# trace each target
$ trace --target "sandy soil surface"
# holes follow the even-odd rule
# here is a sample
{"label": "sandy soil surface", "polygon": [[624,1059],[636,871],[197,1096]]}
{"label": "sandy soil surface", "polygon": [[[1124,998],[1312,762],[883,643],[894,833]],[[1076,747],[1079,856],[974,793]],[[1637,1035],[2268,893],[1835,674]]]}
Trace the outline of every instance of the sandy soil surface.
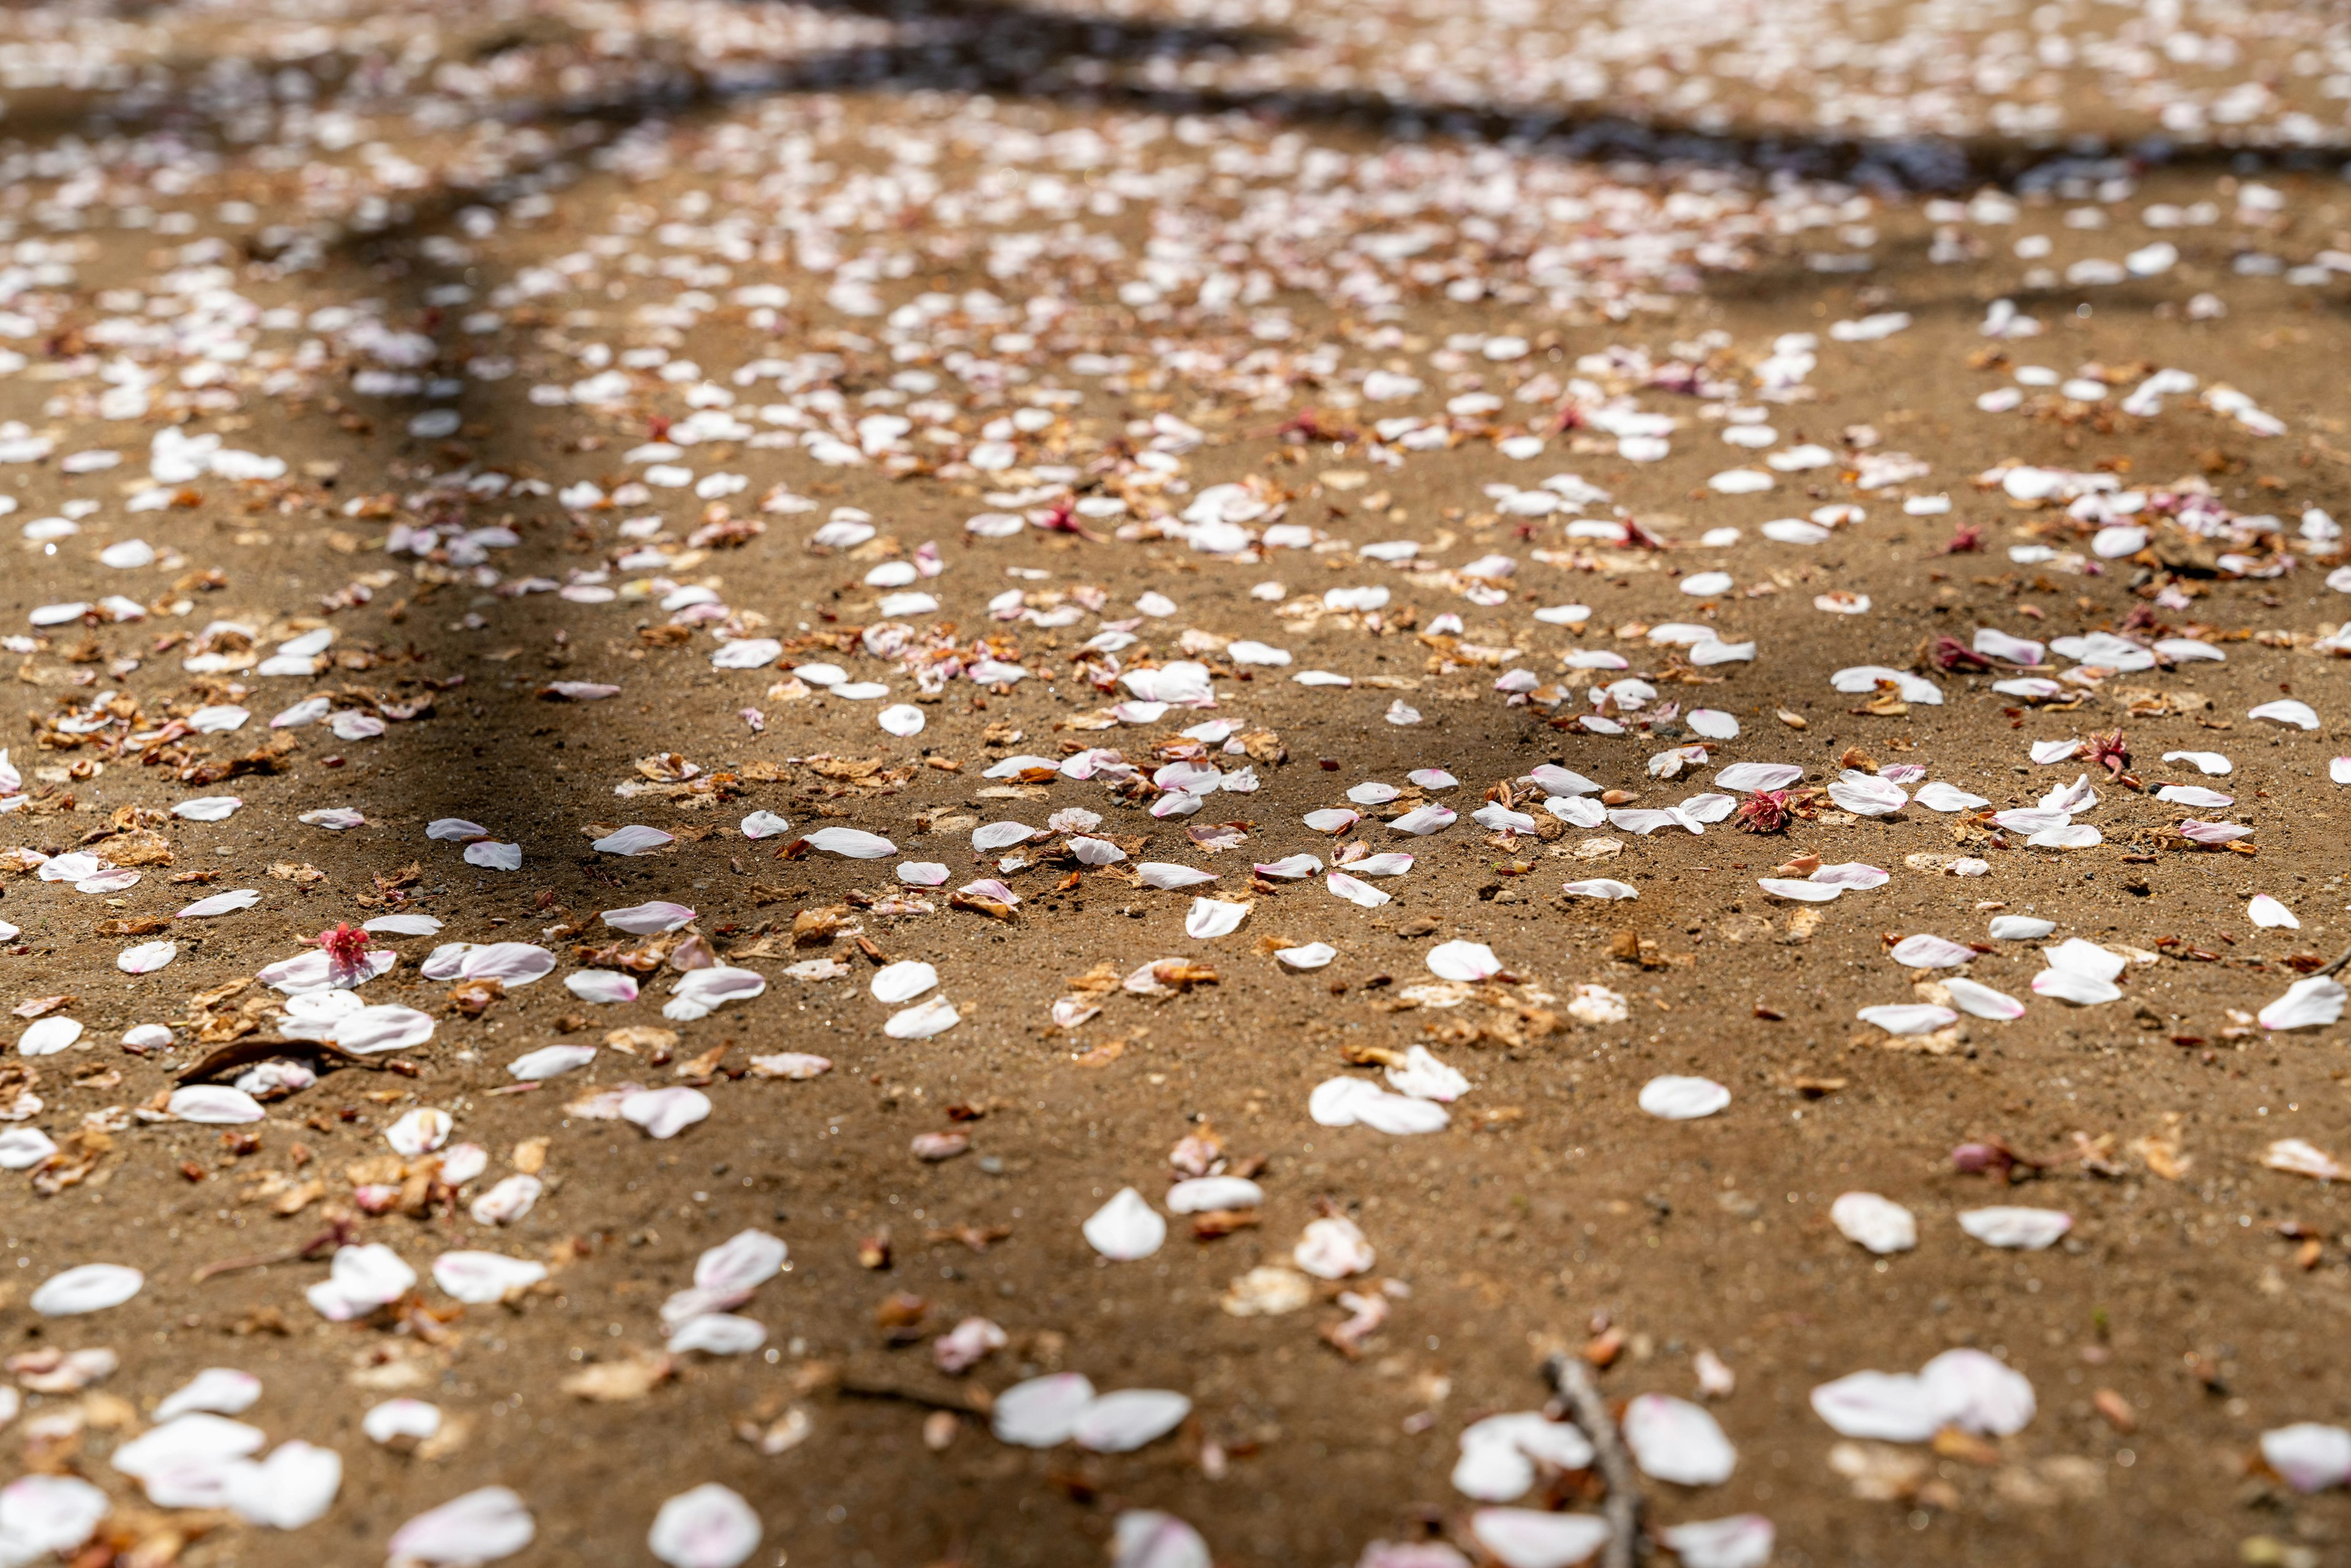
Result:
{"label": "sandy soil surface", "polygon": [[[2347,36],[2320,12],[2281,6],[1123,6],[1096,12],[694,3],[325,5],[19,10],[0,39],[0,485],[14,555],[0,609],[24,718],[0,767],[7,1258],[0,1558],[104,1563],[1302,1564],[1838,1563],[2322,1564],[2345,1552],[2351,1254],[2333,1156],[2351,1155],[2342,1046],[2344,594]],[[1554,1400],[1551,1356],[1587,1368],[1609,1418]]]}

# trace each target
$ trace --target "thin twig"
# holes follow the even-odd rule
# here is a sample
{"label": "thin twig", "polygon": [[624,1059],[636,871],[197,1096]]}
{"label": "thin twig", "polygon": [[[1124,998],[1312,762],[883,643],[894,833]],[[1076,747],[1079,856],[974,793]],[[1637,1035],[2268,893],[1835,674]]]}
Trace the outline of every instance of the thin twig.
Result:
{"label": "thin twig", "polygon": [[223,1274],[284,1262],[314,1260],[335,1247],[348,1244],[351,1233],[348,1223],[338,1222],[301,1245],[277,1252],[252,1255],[217,1261],[201,1267],[193,1276],[194,1282],[201,1283]]}
{"label": "thin twig", "polygon": [[2351,964],[2351,949],[2347,949],[2329,963],[2313,972],[2312,977],[2321,977],[2332,976],[2344,968],[2346,964]]}
{"label": "thin twig", "polygon": [[1584,1361],[1570,1354],[1557,1353],[1546,1361],[1545,1376],[1554,1390],[1571,1405],[1576,1421],[1592,1441],[1607,1490],[1602,1510],[1612,1531],[1602,1556],[1603,1568],[1635,1568],[1642,1501],[1631,1460],[1623,1445],[1614,1423]]}

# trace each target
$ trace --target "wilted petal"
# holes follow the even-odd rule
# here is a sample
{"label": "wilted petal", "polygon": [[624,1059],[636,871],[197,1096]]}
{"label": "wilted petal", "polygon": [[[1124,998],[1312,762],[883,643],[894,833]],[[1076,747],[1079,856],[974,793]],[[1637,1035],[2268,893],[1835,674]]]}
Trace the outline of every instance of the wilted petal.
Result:
{"label": "wilted petal", "polygon": [[1343,1216],[1327,1216],[1309,1222],[1291,1256],[1298,1268],[1315,1278],[1334,1281],[1370,1271],[1376,1260],[1375,1254],[1357,1224]]}
{"label": "wilted petal", "polygon": [[386,1129],[385,1137],[396,1152],[412,1158],[442,1147],[453,1129],[454,1119],[444,1111],[430,1107],[419,1107],[407,1112]]}
{"label": "wilted petal", "polygon": [[538,1176],[517,1173],[505,1177],[474,1200],[469,1208],[470,1216],[476,1224],[492,1225],[512,1224],[528,1215],[543,1191],[543,1184]]}

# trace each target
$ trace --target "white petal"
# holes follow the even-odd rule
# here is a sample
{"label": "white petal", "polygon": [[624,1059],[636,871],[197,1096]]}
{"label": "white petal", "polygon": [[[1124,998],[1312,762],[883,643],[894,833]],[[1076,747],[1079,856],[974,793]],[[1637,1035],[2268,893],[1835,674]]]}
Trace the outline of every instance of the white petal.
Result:
{"label": "white petal", "polygon": [[819,830],[808,835],[806,841],[811,849],[852,859],[865,860],[885,858],[897,852],[896,846],[881,836],[853,829],[832,827]]}
{"label": "white petal", "polygon": [[569,993],[584,1001],[606,1005],[624,1003],[636,1000],[640,993],[638,984],[632,977],[619,971],[591,969],[573,972],[565,977],[565,987]]}
{"label": "white petal", "polygon": [[1086,1220],[1081,1228],[1085,1239],[1100,1253],[1114,1260],[1133,1260],[1155,1254],[1166,1239],[1166,1221],[1132,1187],[1124,1187]]}
{"label": "white petal", "polygon": [[187,905],[177,913],[176,918],[206,918],[249,907],[259,902],[260,894],[256,889],[238,889],[206,897]]}
{"label": "white petal", "polygon": [[1974,1017],[1995,1020],[2007,1020],[2021,1017],[2025,1009],[2022,1003],[1991,988],[1964,977],[1956,977],[1941,981],[1955,1008]]}
{"label": "white petal", "polygon": [[1689,1522],[1660,1530],[1659,1538],[1677,1557],[1682,1568],[1765,1568],[1771,1557],[1775,1542],[1775,1530],[1771,1519],[1760,1514],[1747,1513],[1709,1521]]}
{"label": "white petal", "polygon": [[2064,1235],[2072,1227],[2071,1216],[2060,1211],[2012,1206],[1997,1206],[1959,1212],[1958,1219],[1961,1228],[1975,1239],[1998,1248],[2033,1250],[2046,1249]]}
{"label": "white petal", "polygon": [[1666,1074],[1650,1080],[1642,1089],[1637,1099],[1641,1110],[1654,1116],[1669,1120],[1694,1120],[1714,1115],[1728,1106],[1732,1099],[1728,1088],[1705,1078]]}
{"label": "white petal", "polygon": [[1258,1183],[1238,1176],[1215,1176],[1187,1179],[1169,1188],[1165,1201],[1169,1211],[1180,1214],[1201,1213],[1214,1210],[1255,1208],[1264,1201],[1264,1192]]}
{"label": "white petal", "polygon": [[953,1004],[944,997],[935,997],[893,1014],[883,1025],[883,1033],[889,1038],[905,1040],[928,1040],[953,1028],[961,1021],[961,1016]]}
{"label": "white petal", "polygon": [[1920,1380],[1944,1423],[1984,1436],[2004,1437],[2015,1434],[2030,1424],[2036,1411],[2036,1400],[2030,1381],[1992,1355],[1963,1346],[1938,1354],[1920,1370]]}
{"label": "white petal", "polygon": [[2257,1016],[2262,1027],[2274,1031],[2330,1026],[2341,1019],[2346,998],[2346,987],[2329,976],[2294,981],[2284,995],[2264,1007]]}
{"label": "white petal", "polygon": [[673,841],[674,836],[663,831],[641,824],[632,824],[620,828],[611,834],[592,841],[590,848],[600,852],[631,856],[648,854]]}
{"label": "white petal", "polygon": [[339,1493],[343,1473],[342,1460],[336,1451],[296,1439],[281,1445],[262,1460],[231,1468],[225,1500],[229,1508],[249,1522],[289,1531],[301,1529],[325,1516]]}
{"label": "white petal", "polygon": [[748,1503],[737,1492],[718,1483],[706,1483],[664,1500],[647,1536],[652,1553],[670,1568],[739,1568],[757,1548],[763,1533],[760,1521]]}
{"label": "white petal", "polygon": [[696,918],[696,910],[682,904],[664,901],[653,901],[636,905],[602,911],[600,916],[605,925],[631,935],[653,936],[679,929]]}
{"label": "white petal", "polygon": [[2052,967],[2035,975],[2031,983],[2033,993],[2080,1006],[2100,1005],[2119,999],[2123,992],[2111,982],[2075,971]]}
{"label": "white petal", "polygon": [[1912,1249],[1917,1244],[1916,1218],[1906,1207],[1872,1192],[1847,1192],[1834,1201],[1830,1212],[1832,1222],[1843,1236],[1874,1253],[1884,1255]]}
{"label": "white petal", "polygon": [[893,1006],[908,1001],[935,988],[938,982],[937,971],[931,964],[912,960],[903,960],[884,967],[874,973],[870,982],[871,994],[879,1001]]}
{"label": "white petal", "polygon": [[548,1268],[538,1261],[479,1250],[456,1250],[439,1255],[432,1266],[434,1283],[451,1297],[469,1304],[489,1304],[503,1300],[510,1291],[526,1289],[548,1278]]}
{"label": "white petal", "polygon": [[1917,934],[1906,938],[1890,950],[1889,956],[1896,962],[1908,967],[1926,968],[1955,967],[1972,962],[1977,956],[1972,948],[1930,934]]}
{"label": "white petal", "polygon": [[2249,918],[2257,927],[2299,929],[2301,923],[2292,911],[2273,897],[2264,894],[2257,895],[2249,902],[2247,912]]}
{"label": "white petal", "polygon": [[1909,1003],[1871,1006],[1859,1009],[1856,1016],[1859,1020],[1880,1028],[1896,1036],[1912,1036],[1928,1034],[1956,1022],[1958,1015],[1951,1009],[1926,1003]]}
{"label": "white petal", "polygon": [[508,1075],[520,1082],[541,1082],[586,1066],[594,1060],[598,1051],[594,1046],[561,1044],[558,1043],[535,1050],[507,1063]]}
{"label": "white petal", "polygon": [[1943,1423],[1942,1414],[1922,1378],[1865,1370],[1815,1387],[1809,1397],[1813,1411],[1835,1431],[1847,1437],[1898,1442],[1922,1442],[1932,1437]]}
{"label": "white petal", "polygon": [[258,1102],[240,1091],[222,1085],[187,1085],[173,1091],[168,1103],[170,1114],[185,1122],[213,1124],[235,1124],[264,1121],[267,1113]]}
{"label": "white petal", "polygon": [[183,1415],[198,1411],[227,1415],[238,1414],[258,1400],[262,1386],[260,1381],[250,1374],[237,1369],[216,1367],[205,1369],[156,1406],[151,1418],[159,1425]]}
{"label": "white petal", "polygon": [[2249,710],[2248,717],[2273,721],[2306,730],[2320,728],[2320,721],[2315,712],[2309,705],[2295,699],[2279,699],[2260,706]]}
{"label": "white petal", "polygon": [[1475,1540],[1505,1568],[1570,1568],[1593,1559],[1608,1542],[1613,1531],[1605,1520],[1592,1514],[1561,1513],[1518,1508],[1488,1508],[1476,1511],[1470,1518],[1470,1531]]}
{"label": "white petal", "polygon": [[1237,930],[1247,918],[1252,907],[1251,904],[1197,897],[1194,901],[1186,921],[1186,935],[1196,939],[1209,940],[1227,936]]}
{"label": "white petal", "polygon": [[1129,1389],[1099,1396],[1078,1415],[1071,1435],[1079,1447],[1096,1452],[1121,1453],[1137,1450],[1176,1428],[1192,1411],[1192,1400],[1177,1392],[1150,1389]]}
{"label": "white petal", "polygon": [[708,1116],[712,1108],[710,1099],[699,1090],[683,1086],[641,1091],[623,1097],[619,1107],[620,1116],[657,1139],[668,1139]]}
{"label": "white petal", "polygon": [[1441,979],[1464,982],[1482,980],[1499,973],[1503,967],[1488,945],[1454,939],[1430,950],[1426,961],[1430,972]]}
{"label": "white petal", "polygon": [[2308,1494],[2351,1480],[2351,1430],[2334,1426],[2304,1422],[2264,1432],[2259,1440],[2262,1459],[2294,1489]]}
{"label": "white petal", "polygon": [[115,1264],[88,1264],[67,1270],[47,1279],[33,1293],[29,1303],[35,1312],[46,1316],[78,1315],[120,1306],[140,1293],[144,1276],[135,1269]]}
{"label": "white petal", "polygon": [[489,1487],[469,1492],[407,1521],[392,1536],[387,1549],[392,1558],[412,1558],[437,1568],[493,1562],[522,1551],[535,1537],[535,1522],[519,1495],[504,1487]]}
{"label": "white petal", "polygon": [[1627,1406],[1622,1423],[1624,1438],[1640,1469],[1654,1478],[1681,1485],[1714,1485],[1729,1479],[1736,1462],[1736,1452],[1712,1415],[1693,1403],[1668,1396],[1647,1394],[1635,1396]]}
{"label": "white petal", "polygon": [[436,1406],[412,1398],[399,1397],[375,1404],[362,1416],[361,1427],[365,1435],[380,1444],[391,1444],[403,1439],[413,1442],[430,1438],[441,1429],[442,1413]]}
{"label": "white petal", "polygon": [[1066,1373],[1029,1379],[998,1394],[990,1411],[991,1429],[1000,1442],[1036,1448],[1049,1448],[1069,1440],[1078,1419],[1096,1397],[1092,1384],[1081,1374]]}

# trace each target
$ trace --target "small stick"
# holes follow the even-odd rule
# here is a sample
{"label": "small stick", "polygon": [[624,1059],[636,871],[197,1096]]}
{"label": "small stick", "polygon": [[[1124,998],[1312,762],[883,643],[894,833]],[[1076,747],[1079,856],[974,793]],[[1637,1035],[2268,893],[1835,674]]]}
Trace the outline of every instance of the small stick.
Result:
{"label": "small stick", "polygon": [[923,1406],[986,1418],[994,1402],[976,1393],[944,1393],[926,1390],[909,1384],[852,1375],[845,1375],[834,1385],[837,1393],[844,1396],[903,1401]]}
{"label": "small stick", "polygon": [[2346,964],[2351,964],[2351,949],[2348,949],[2329,963],[2313,972],[2312,977],[2321,977],[2332,976],[2344,968]]}
{"label": "small stick", "polygon": [[193,1276],[194,1282],[201,1283],[222,1274],[283,1262],[313,1260],[332,1247],[348,1244],[351,1231],[347,1223],[339,1222],[302,1245],[278,1252],[253,1255],[217,1261],[202,1267]]}
{"label": "small stick", "polygon": [[1567,1353],[1556,1353],[1547,1359],[1544,1375],[1554,1390],[1571,1405],[1576,1420],[1594,1445],[1598,1466],[1607,1488],[1603,1511],[1612,1531],[1602,1555],[1603,1568],[1635,1568],[1638,1543],[1637,1532],[1642,1503],[1631,1460],[1624,1448],[1614,1421],[1584,1361]]}

